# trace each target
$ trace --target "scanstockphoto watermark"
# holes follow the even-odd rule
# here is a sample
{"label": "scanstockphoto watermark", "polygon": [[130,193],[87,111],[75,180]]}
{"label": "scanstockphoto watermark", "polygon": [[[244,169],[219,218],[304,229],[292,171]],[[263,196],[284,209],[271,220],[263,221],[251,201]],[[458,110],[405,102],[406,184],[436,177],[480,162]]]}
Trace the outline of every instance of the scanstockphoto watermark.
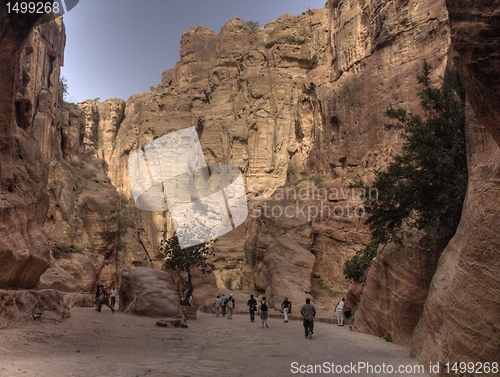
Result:
{"label": "scanstockphoto watermark", "polygon": [[362,218],[367,214],[363,204],[365,200],[378,200],[378,188],[351,187],[347,188],[340,187],[322,188],[318,188],[314,186],[305,185],[301,187],[281,187],[276,190],[269,199],[264,200],[258,195],[249,200],[249,216],[253,218],[292,218],[310,221],[314,219],[345,218]]}
{"label": "scanstockphoto watermark", "polygon": [[358,374],[368,374],[372,375],[385,374],[383,375],[392,374],[400,375],[409,374],[417,375],[421,374],[423,375],[427,373],[423,365],[413,364],[395,366],[384,363],[375,364],[368,362],[351,362],[348,364],[339,364],[332,362],[324,362],[320,364],[301,364],[297,362],[292,362],[290,366],[290,372],[293,374],[299,374],[303,375],[308,374],[312,374],[316,375],[321,374],[333,374],[337,375]]}

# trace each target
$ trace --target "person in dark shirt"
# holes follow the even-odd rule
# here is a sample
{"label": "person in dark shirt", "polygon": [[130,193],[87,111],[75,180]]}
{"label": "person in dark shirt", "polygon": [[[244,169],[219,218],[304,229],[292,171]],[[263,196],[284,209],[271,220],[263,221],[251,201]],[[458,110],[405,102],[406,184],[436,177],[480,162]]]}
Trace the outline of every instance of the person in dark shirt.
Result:
{"label": "person in dark shirt", "polygon": [[311,301],[308,297],[306,300],[306,304],[303,305],[300,311],[304,319],[303,320],[303,324],[305,331],[305,337],[308,337],[312,339],[313,330],[314,324],[314,318],[316,314],[316,310],[314,306],[309,302]]}
{"label": "person in dark shirt", "polygon": [[285,298],[281,305],[281,309],[283,313],[284,317],[284,322],[287,323],[288,323],[288,314],[291,314],[291,303],[286,296]]}
{"label": "person in dark shirt", "polygon": [[250,295],[250,299],[247,302],[247,306],[249,307],[250,317],[251,322],[254,322],[255,320],[255,312],[257,308],[257,302],[254,298],[254,295]]}

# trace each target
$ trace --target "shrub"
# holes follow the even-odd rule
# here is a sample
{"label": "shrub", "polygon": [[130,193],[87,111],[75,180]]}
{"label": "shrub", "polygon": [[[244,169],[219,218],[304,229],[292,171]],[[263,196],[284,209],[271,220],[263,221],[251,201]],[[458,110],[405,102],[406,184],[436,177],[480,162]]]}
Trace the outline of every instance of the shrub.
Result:
{"label": "shrub", "polygon": [[373,259],[376,256],[379,243],[378,241],[372,241],[365,247],[357,251],[356,255],[351,259],[346,261],[344,265],[344,275],[347,280],[356,282],[357,283],[362,283],[366,280],[366,275]]}
{"label": "shrub", "polygon": [[54,258],[58,259],[62,257],[67,257],[71,254],[78,253],[82,253],[83,249],[73,245],[61,244],[57,244],[53,246],[52,250]]}
{"label": "shrub", "polygon": [[248,26],[252,32],[254,32],[260,27],[259,22],[255,22],[255,21],[250,20],[245,22],[246,26]]}

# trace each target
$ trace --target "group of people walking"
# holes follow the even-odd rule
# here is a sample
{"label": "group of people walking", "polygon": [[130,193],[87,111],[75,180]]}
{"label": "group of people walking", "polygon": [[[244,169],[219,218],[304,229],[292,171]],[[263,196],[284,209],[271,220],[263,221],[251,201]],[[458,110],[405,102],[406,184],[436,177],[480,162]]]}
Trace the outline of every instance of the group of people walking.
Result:
{"label": "group of people walking", "polygon": [[224,293],[222,296],[217,295],[217,296],[213,304],[213,306],[215,310],[216,315],[218,318],[220,314],[222,311],[222,317],[226,316],[227,313],[227,319],[232,319],[235,307],[235,301],[232,293],[228,296],[230,297],[226,297]]}
{"label": "group of people walking", "polygon": [[114,314],[115,310],[116,298],[117,292],[114,286],[109,292],[102,284],[97,286],[96,290],[95,303],[96,304],[95,309],[96,311],[100,312],[103,305],[109,307]]}
{"label": "group of people walking", "polygon": [[[268,328],[268,316],[270,305],[264,296],[259,302],[255,299],[254,295],[250,295],[247,305],[249,312],[251,322],[255,322],[255,313],[260,316],[262,324],[262,328]],[[217,296],[212,306],[215,310],[216,317],[227,315],[227,319],[232,319],[235,307],[235,300],[232,293],[227,297],[223,294]],[[314,331],[314,318],[316,314],[316,308],[311,302],[310,298],[307,298],[305,304],[301,307],[300,312],[303,317],[303,324],[306,337],[312,338]],[[344,314],[351,311],[346,307],[344,297],[336,306],[337,316],[337,321],[339,326],[343,326]],[[292,312],[292,304],[286,296],[284,300],[281,304],[281,310],[283,314],[285,323],[288,323],[288,317]]]}

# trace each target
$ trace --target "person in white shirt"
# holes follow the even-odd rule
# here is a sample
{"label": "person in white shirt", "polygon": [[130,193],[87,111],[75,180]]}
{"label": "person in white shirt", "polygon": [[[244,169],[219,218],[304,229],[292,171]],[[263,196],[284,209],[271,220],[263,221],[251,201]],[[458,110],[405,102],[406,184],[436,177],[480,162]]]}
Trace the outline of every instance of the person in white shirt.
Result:
{"label": "person in white shirt", "polygon": [[337,317],[338,325],[340,326],[344,326],[343,322],[344,318],[345,299],[346,298],[342,298],[342,300],[338,303],[336,308],[337,310]]}
{"label": "person in white shirt", "polygon": [[117,292],[115,288],[113,287],[111,290],[110,294],[111,302],[111,307],[113,308],[115,307],[116,299]]}

